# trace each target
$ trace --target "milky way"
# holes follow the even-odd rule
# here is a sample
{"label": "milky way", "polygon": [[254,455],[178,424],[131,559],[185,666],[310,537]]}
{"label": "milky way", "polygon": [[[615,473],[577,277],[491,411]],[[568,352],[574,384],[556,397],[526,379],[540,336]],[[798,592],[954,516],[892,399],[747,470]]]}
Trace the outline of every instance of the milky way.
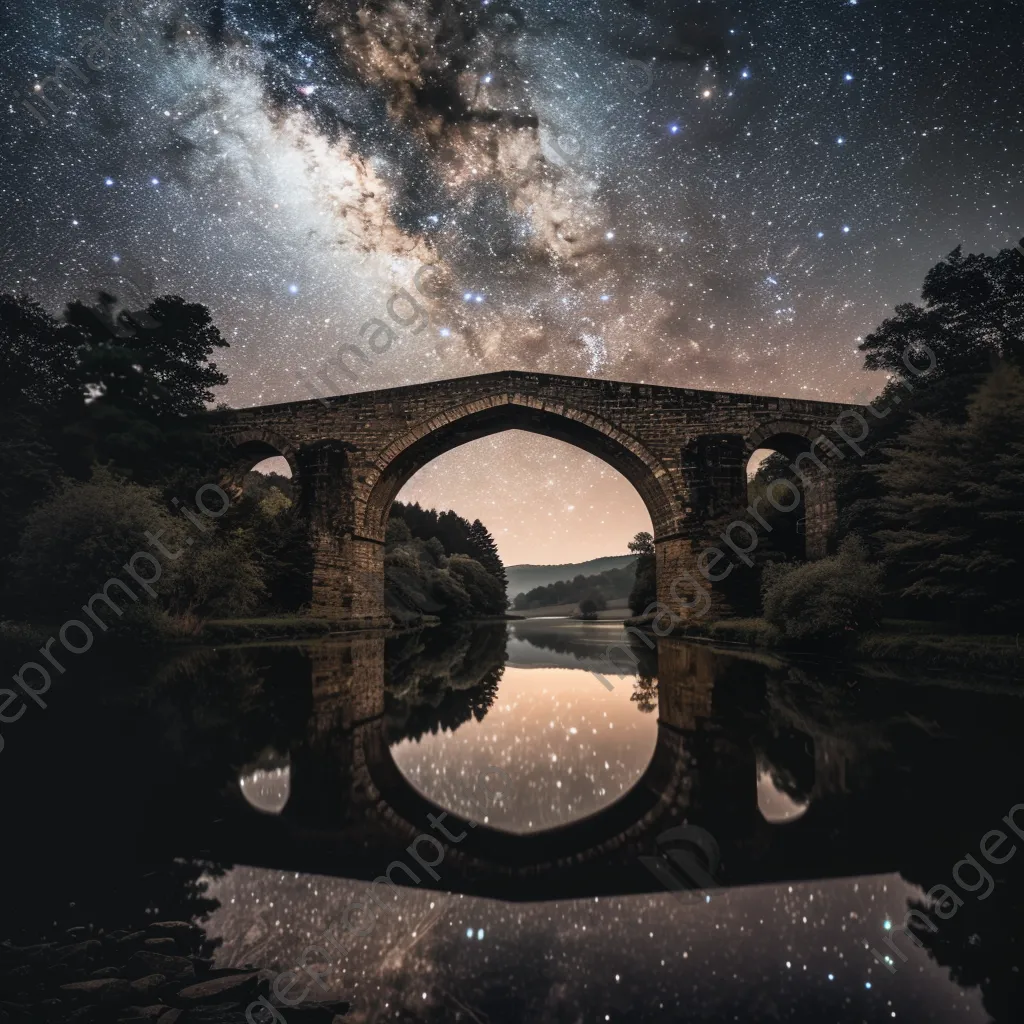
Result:
{"label": "milky way", "polygon": [[[772,3],[466,2],[139,4],[133,29],[104,3],[28,1],[5,26],[0,72],[6,84],[0,188],[5,230],[0,247],[0,289],[32,292],[53,310],[100,285],[128,295],[125,277],[208,304],[232,346],[222,362],[232,380],[221,398],[235,405],[309,398],[311,376],[360,330],[425,263],[435,268],[429,325],[413,321],[390,349],[334,380],[336,393],[509,368],[828,399],[866,399],[879,390],[879,378],[863,373],[856,344],[897,302],[913,300],[927,268],[956,245],[991,253],[1024,235],[1024,195],[1012,158],[1022,150],[1019,5],[1000,2],[904,4],[866,0],[778,0]],[[412,493],[431,503],[471,504],[481,481],[463,469]],[[502,476],[490,462],[490,496],[542,495],[529,480]],[[506,458],[533,464],[556,449],[507,439],[497,444]],[[565,472],[565,494],[597,484],[596,468],[582,461]],[[622,551],[626,536],[590,534],[590,555]],[[541,554],[552,559],[557,538],[540,530]],[[63,58],[62,82],[37,89]],[[493,460],[494,444],[465,459]],[[499,510],[491,528],[508,532]]]}

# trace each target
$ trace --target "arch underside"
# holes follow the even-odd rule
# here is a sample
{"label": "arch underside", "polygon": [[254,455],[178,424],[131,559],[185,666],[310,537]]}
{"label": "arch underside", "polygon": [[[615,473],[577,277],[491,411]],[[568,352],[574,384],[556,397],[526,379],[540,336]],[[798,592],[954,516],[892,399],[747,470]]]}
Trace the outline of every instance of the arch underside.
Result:
{"label": "arch underside", "polygon": [[292,445],[284,439],[267,430],[255,430],[236,434],[228,435],[227,439],[231,446],[230,460],[231,464],[229,468],[234,475],[243,476],[259,463],[271,457],[284,457],[288,463],[293,477],[297,484],[300,471],[298,454]]}
{"label": "arch underside", "polygon": [[404,485],[416,472],[441,455],[468,442],[510,429],[524,430],[561,440],[600,458],[626,477],[639,493],[650,515],[656,536],[673,531],[679,518],[681,503],[671,489],[669,474],[659,461],[634,439],[594,416],[567,409],[557,411],[505,400],[482,409],[475,402],[473,411],[455,410],[446,412],[415,429],[385,450],[378,459],[376,472],[368,477],[371,488],[361,515],[366,537],[383,538],[391,504]]}
{"label": "arch underside", "polygon": [[792,460],[801,454],[811,450],[813,444],[816,439],[823,436],[823,431],[814,425],[798,421],[780,420],[763,424],[749,436],[747,443],[747,459],[755,451],[762,448],[775,450]]}

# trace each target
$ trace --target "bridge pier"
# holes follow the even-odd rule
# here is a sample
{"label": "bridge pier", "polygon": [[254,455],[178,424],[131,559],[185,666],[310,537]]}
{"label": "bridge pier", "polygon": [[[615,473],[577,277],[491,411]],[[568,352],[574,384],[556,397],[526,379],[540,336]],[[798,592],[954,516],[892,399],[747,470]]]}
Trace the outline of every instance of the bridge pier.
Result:
{"label": "bridge pier", "polygon": [[676,536],[662,539],[655,538],[656,589],[658,602],[667,607],[684,622],[699,622],[710,623],[730,615],[730,607],[720,589],[706,579],[698,568],[697,558],[705,546],[692,537]]}
{"label": "bridge pier", "polygon": [[341,442],[324,441],[299,448],[301,506],[307,519],[313,564],[310,615],[354,628],[390,627],[391,620],[384,605],[384,541],[358,536],[355,525],[353,485],[348,446]]}
{"label": "bridge pier", "polygon": [[312,616],[346,624],[351,628],[374,628],[389,627],[393,624],[383,602],[384,580],[384,542],[355,537],[348,533],[338,536],[320,531],[314,527],[312,531],[313,563],[312,598],[309,612]]}

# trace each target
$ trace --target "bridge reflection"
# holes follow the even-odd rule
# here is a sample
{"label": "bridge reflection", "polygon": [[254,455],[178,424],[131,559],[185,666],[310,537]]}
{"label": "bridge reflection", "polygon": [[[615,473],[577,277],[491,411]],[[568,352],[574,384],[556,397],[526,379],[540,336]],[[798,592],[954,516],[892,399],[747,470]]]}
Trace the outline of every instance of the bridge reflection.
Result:
{"label": "bridge reflection", "polygon": [[[634,785],[613,802],[587,817],[539,831],[513,834],[429,800],[399,769],[391,749],[399,741],[486,718],[506,662],[506,651],[587,666],[601,651],[588,638],[521,628],[510,637],[503,624],[450,635],[429,632],[388,639],[378,635],[353,635],[299,648],[263,649],[231,653],[233,668],[303,707],[283,736],[279,717],[252,718],[246,739],[253,751],[236,768],[217,764],[218,786],[181,792],[181,815],[208,806],[198,817],[217,824],[191,832],[199,849],[217,860],[364,880],[380,877],[394,860],[409,860],[408,849],[419,834],[428,834],[444,851],[438,880],[421,871],[423,886],[507,900],[542,900],[658,891],[662,884],[643,863],[660,855],[659,836],[683,824],[714,837],[719,862],[701,861],[719,886],[728,886],[889,872],[900,869],[899,829],[878,829],[879,815],[891,812],[906,778],[888,733],[907,729],[913,715],[894,714],[880,729],[877,714],[863,714],[864,695],[765,655],[730,654],[673,640],[660,640],[654,653],[638,649],[640,677],[619,682],[656,705],[657,736],[650,762]],[[209,773],[197,773],[189,786],[208,785]]]}

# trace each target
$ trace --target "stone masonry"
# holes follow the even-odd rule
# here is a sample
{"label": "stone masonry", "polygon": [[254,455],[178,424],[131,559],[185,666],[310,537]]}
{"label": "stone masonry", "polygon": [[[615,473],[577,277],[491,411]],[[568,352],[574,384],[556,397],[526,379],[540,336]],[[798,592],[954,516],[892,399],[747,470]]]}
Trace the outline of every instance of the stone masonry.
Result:
{"label": "stone masonry", "polygon": [[[388,625],[383,599],[383,542],[390,506],[406,481],[428,462],[457,445],[507,429],[521,429],[552,436],[601,457],[633,483],[649,510],[654,530],[659,599],[675,609],[688,602],[698,607],[693,582],[706,519],[745,505],[745,467],[751,453],[759,447],[775,448],[791,459],[807,452],[850,405],[508,371],[371,392],[215,413],[215,430],[233,446],[231,474],[244,473],[259,461],[278,454],[288,460],[309,525],[314,558],[311,613],[360,627]],[[805,460],[804,509],[808,558],[824,556],[835,517],[834,487],[827,468],[829,444],[816,446],[827,471]]]}

